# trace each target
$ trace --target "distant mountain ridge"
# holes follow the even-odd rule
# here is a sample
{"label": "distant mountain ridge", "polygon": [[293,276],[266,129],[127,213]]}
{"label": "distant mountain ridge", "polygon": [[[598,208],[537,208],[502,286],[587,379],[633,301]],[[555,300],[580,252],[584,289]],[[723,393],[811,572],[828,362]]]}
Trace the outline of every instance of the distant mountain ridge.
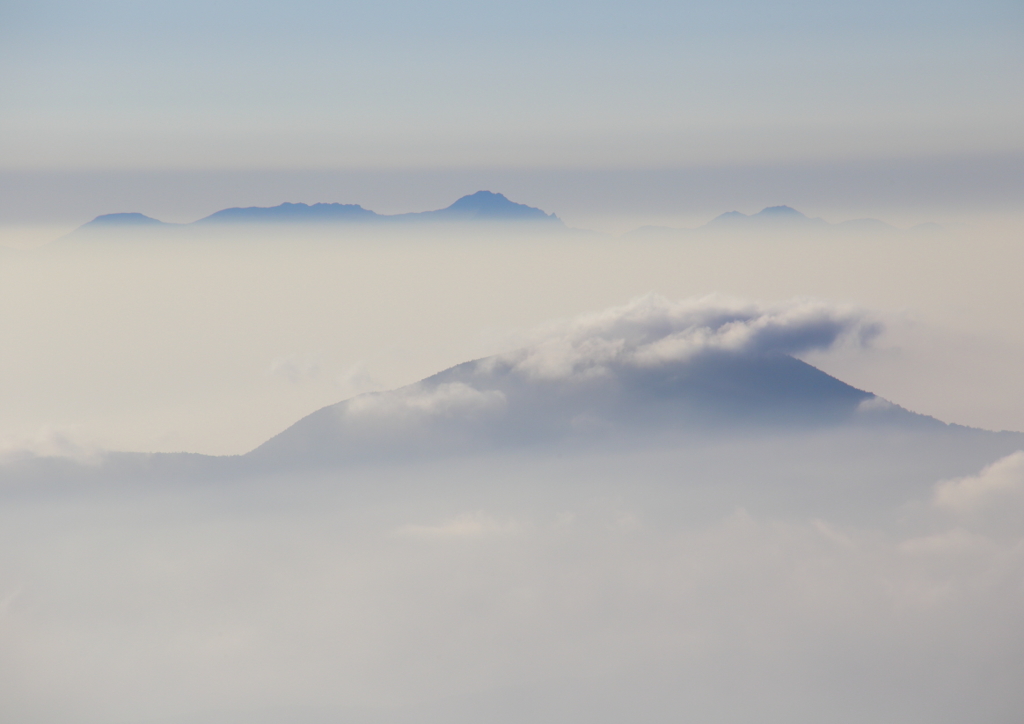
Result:
{"label": "distant mountain ridge", "polygon": [[[426,223],[447,224],[488,223],[515,224],[522,229],[564,230],[601,236],[607,235],[582,229],[569,229],[556,214],[510,200],[501,193],[482,190],[459,198],[449,206],[441,209],[393,214],[381,214],[356,204],[334,203],[284,203],[271,207],[233,207],[224,209],[192,222],[183,224],[166,222],[135,212],[104,214],[83,225],[64,238],[71,238],[99,231],[177,229],[241,226],[270,226],[279,224],[342,225],[367,225],[385,229],[387,225]],[[832,234],[854,233],[884,235],[944,233],[963,225],[928,222],[908,228],[899,228],[877,219],[862,218],[833,223],[817,217],[809,217],[788,205],[776,205],[749,215],[735,210],[723,213],[695,229],[661,226],[644,226],[625,233],[622,238],[648,238],[760,232],[768,233],[817,232]]]}
{"label": "distant mountain ridge", "polygon": [[877,219],[863,218],[831,223],[817,217],[809,217],[794,208],[784,205],[767,207],[756,213],[748,215],[735,210],[723,213],[697,228],[683,228],[659,226],[644,226],[627,233],[627,237],[644,237],[685,234],[694,235],[724,232],[795,232],[806,231],[871,233],[875,234],[930,233],[945,231],[950,225],[933,223],[920,224],[909,229],[902,229]]}
{"label": "distant mountain ridge", "polygon": [[317,203],[312,205],[286,202],[274,207],[263,207],[229,208],[216,212],[193,223],[199,224],[220,223],[278,223],[360,221],[383,218],[374,212],[354,204],[328,203]]}
{"label": "distant mountain ridge", "polygon": [[307,204],[286,202],[272,207],[236,207],[224,209],[189,224],[174,224],[158,220],[139,213],[120,213],[100,215],[72,233],[125,228],[146,228],[251,224],[276,224],[395,223],[426,222],[455,223],[521,222],[538,223],[552,227],[564,227],[563,222],[553,213],[547,213],[540,209],[512,201],[500,193],[482,190],[460,198],[448,207],[436,210],[387,215],[380,214],[356,204],[328,203]]}
{"label": "distant mountain ridge", "polygon": [[705,226],[720,226],[726,224],[776,223],[799,224],[828,225],[823,219],[808,217],[802,213],[788,206],[782,205],[765,208],[755,214],[747,215],[737,211],[732,211],[721,214]]}
{"label": "distant mountain ridge", "polygon": [[129,213],[115,213],[102,215],[97,217],[82,227],[89,226],[114,227],[145,226],[150,226],[169,225],[164,222],[140,213],[133,212]]}

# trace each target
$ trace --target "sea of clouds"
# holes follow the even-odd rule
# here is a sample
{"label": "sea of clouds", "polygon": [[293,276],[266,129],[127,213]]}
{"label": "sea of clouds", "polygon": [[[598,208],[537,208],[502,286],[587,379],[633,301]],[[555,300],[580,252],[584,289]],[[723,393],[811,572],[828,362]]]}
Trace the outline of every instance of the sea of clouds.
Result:
{"label": "sea of clouds", "polygon": [[[4,720],[32,722],[226,722],[621,721],[787,721],[1012,722],[1024,704],[1018,683],[1024,673],[1024,452],[1014,452],[966,476],[905,487],[901,501],[885,490],[901,477],[862,460],[883,438],[851,442],[828,435],[803,435],[756,445],[713,445],[566,455],[497,455],[217,483],[191,478],[138,490],[82,490],[54,495],[6,491],[0,519],[0,674]],[[889,465],[920,470],[894,454]]]}

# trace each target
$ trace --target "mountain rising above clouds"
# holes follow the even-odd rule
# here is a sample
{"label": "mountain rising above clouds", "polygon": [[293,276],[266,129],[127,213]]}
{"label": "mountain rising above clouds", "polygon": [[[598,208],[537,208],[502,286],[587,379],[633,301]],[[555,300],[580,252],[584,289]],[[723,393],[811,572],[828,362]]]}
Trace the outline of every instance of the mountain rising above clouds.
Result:
{"label": "mountain rising above clouds", "polygon": [[228,208],[214,213],[193,223],[200,224],[242,224],[265,223],[332,223],[358,221],[367,221],[383,217],[358,205],[334,203],[320,203],[309,205],[302,203],[286,203],[273,207]]}
{"label": "mountain rising above clouds", "polygon": [[730,352],[702,352],[686,360],[648,366],[612,363],[565,376],[549,376],[534,368],[530,350],[467,362],[399,390],[367,394],[316,411],[250,453],[251,458],[278,465],[285,461],[299,464],[427,454],[450,454],[471,450],[557,444],[568,440],[607,439],[666,429],[689,429],[704,432],[721,432],[764,427],[826,427],[853,419],[876,398],[785,354],[738,354]]}
{"label": "mountain rising above clouds", "polygon": [[539,209],[508,200],[503,194],[486,191],[481,191],[462,197],[447,208],[434,211],[404,214],[389,218],[414,221],[426,220],[443,221],[529,221],[561,224],[562,223],[553,213],[549,214]]}
{"label": "mountain rising above clouds", "polygon": [[648,297],[626,306],[577,320],[537,344],[517,351],[464,363],[399,390],[366,394],[316,411],[250,453],[250,459],[276,464],[429,454],[642,435],[661,430],[688,430],[702,433],[729,434],[760,429],[811,429],[846,424],[899,424],[916,428],[945,427],[935,419],[911,413],[841,381],[795,358],[794,354],[829,347],[848,337],[864,342],[877,332],[875,325],[860,312],[805,301],[772,307],[709,299],[677,304],[658,297]]}
{"label": "mountain rising above clouds", "polygon": [[99,216],[81,228],[90,227],[103,227],[108,228],[150,226],[166,225],[166,223],[142,214],[133,212],[131,213],[117,213],[107,214]]}
{"label": "mountain rising above clouds", "polygon": [[285,224],[370,224],[377,225],[401,223],[540,223],[546,228],[560,228],[565,226],[555,214],[510,200],[502,194],[489,191],[479,191],[459,199],[445,209],[389,215],[379,214],[356,204],[328,203],[285,203],[272,207],[239,207],[224,209],[189,224],[171,224],[137,213],[123,213],[102,215],[80,227],[69,236],[76,237],[117,230],[144,227],[154,229],[180,229],[217,226]]}
{"label": "mountain rising above clouds", "polygon": [[653,238],[678,235],[716,238],[720,236],[755,234],[773,235],[778,234],[801,234],[848,235],[852,234],[892,236],[903,234],[934,234],[948,231],[947,226],[940,224],[922,224],[906,229],[901,229],[877,219],[865,218],[830,223],[820,218],[812,218],[789,206],[781,205],[764,208],[756,213],[748,215],[738,211],[724,212],[704,225],[694,228],[679,228],[660,226],[644,226],[627,233],[628,238]]}
{"label": "mountain rising above clouds", "polygon": [[781,205],[780,206],[768,207],[755,214],[747,215],[737,211],[725,212],[714,219],[706,226],[743,225],[785,224],[791,225],[796,224],[804,226],[812,225],[816,226],[827,225],[821,218],[810,218],[789,206]]}

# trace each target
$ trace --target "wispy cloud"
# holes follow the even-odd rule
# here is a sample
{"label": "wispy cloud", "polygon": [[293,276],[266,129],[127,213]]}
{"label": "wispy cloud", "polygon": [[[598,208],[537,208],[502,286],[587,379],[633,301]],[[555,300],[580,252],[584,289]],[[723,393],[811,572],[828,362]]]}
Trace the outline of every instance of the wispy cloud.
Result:
{"label": "wispy cloud", "polygon": [[346,414],[356,417],[406,417],[412,415],[429,418],[461,416],[470,416],[477,412],[499,409],[504,406],[506,399],[504,394],[497,390],[482,391],[461,382],[452,382],[429,387],[416,385],[385,393],[371,393],[354,398],[346,407]]}
{"label": "wispy cloud", "polygon": [[28,457],[64,457],[83,462],[98,462],[102,456],[102,448],[94,441],[74,430],[45,426],[32,434],[19,436],[9,435],[0,439],[0,464]]}
{"label": "wispy cloud", "polygon": [[308,380],[314,380],[320,375],[321,369],[320,363],[313,359],[293,354],[272,359],[267,372],[272,377],[285,380],[293,384],[299,384]]}
{"label": "wispy cloud", "polygon": [[969,513],[1010,505],[1024,505],[1024,451],[1017,451],[987,466],[976,475],[952,480],[941,483],[935,491],[934,502],[937,507],[956,512]]}

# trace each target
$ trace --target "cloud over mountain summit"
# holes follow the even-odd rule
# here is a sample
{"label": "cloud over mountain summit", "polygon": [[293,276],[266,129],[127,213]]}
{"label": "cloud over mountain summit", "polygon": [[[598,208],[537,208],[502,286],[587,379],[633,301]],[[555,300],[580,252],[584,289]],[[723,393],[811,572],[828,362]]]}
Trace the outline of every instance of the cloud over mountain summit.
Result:
{"label": "cloud over mountain summit", "polygon": [[546,379],[598,374],[613,367],[653,368],[661,365],[682,363],[708,353],[754,356],[778,354],[789,355],[828,348],[848,337],[864,342],[881,332],[881,326],[862,310],[814,300],[794,300],[773,304],[762,304],[714,296],[675,302],[652,294],[623,305],[547,327],[540,331],[538,343],[522,350],[493,358],[494,363],[511,363],[517,372]]}

